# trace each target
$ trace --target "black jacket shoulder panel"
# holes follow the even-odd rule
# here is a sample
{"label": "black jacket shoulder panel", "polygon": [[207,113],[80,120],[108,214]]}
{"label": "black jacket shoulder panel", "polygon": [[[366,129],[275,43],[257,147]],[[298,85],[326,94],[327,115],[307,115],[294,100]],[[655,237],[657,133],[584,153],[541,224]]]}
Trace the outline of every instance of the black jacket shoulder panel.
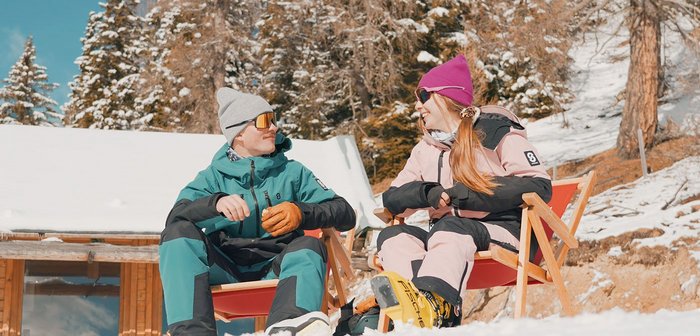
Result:
{"label": "black jacket shoulder panel", "polygon": [[482,113],[474,125],[475,129],[481,131],[485,137],[482,140],[482,145],[489,150],[495,150],[500,142],[510,131],[511,127],[521,130],[525,128],[518,123],[513,121],[507,117],[499,114],[491,113]]}

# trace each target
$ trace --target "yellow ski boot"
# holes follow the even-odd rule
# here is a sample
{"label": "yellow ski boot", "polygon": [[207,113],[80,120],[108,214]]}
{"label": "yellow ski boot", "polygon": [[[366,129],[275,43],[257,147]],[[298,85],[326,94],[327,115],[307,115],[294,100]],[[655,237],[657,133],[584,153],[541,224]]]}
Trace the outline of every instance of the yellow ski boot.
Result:
{"label": "yellow ski boot", "polygon": [[422,293],[415,287],[411,281],[404,278],[395,272],[386,271],[377,275],[371,279],[371,286],[380,307],[388,317],[395,321],[401,321],[405,323],[412,323],[416,326],[423,328],[432,328],[437,317],[433,307]]}

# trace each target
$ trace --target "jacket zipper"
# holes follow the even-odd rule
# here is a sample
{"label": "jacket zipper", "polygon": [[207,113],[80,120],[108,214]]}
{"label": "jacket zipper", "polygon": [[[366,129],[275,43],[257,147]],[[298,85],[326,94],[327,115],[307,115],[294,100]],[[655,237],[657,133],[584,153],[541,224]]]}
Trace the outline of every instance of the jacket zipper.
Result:
{"label": "jacket zipper", "polygon": [[260,225],[261,227],[260,218],[260,211],[257,199],[254,188],[254,180],[255,176],[254,171],[255,168],[254,161],[251,160],[251,172],[250,185],[250,189],[253,199],[255,205],[256,215],[256,225],[257,223],[256,231],[258,238],[260,235]]}
{"label": "jacket zipper", "polygon": [[440,185],[441,183],[441,173],[443,165],[443,158],[445,151],[441,151],[440,156],[439,154],[438,169],[438,174],[437,181]]}
{"label": "jacket zipper", "polygon": [[267,203],[268,208],[271,208],[273,206],[270,198],[269,195],[268,191],[264,191],[264,195]]}

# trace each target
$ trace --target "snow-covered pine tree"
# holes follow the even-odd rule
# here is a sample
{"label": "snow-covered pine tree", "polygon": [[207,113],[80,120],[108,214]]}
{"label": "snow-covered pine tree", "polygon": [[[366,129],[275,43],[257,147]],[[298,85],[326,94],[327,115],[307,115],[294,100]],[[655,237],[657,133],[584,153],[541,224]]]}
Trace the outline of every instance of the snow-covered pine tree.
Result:
{"label": "snow-covered pine tree", "polygon": [[153,7],[145,16],[145,27],[141,38],[148,51],[145,56],[145,66],[141,72],[142,81],[139,86],[139,95],[136,99],[136,108],[141,114],[154,116],[149,125],[153,129],[164,129],[179,130],[182,124],[181,113],[174,106],[178,102],[180,87],[183,78],[174,74],[168,66],[168,62],[172,47],[180,37],[179,34],[184,20],[179,3],[171,3],[161,2]]}
{"label": "snow-covered pine tree", "polygon": [[334,101],[331,97],[335,86],[330,83],[325,82],[326,76],[333,69],[338,69],[338,64],[331,58],[330,47],[334,38],[330,31],[335,9],[328,1],[316,0],[305,2],[294,2],[273,0],[268,3],[263,21],[259,23],[263,82],[262,93],[282,116],[284,120],[282,127],[284,131],[294,137],[308,139],[325,139],[329,134],[333,127],[327,116],[333,108]]}
{"label": "snow-covered pine tree", "polygon": [[[219,131],[218,120],[215,113],[217,108],[215,96],[216,89],[225,85],[232,86],[232,82],[224,81],[229,76],[232,51],[249,48],[248,44],[240,43],[235,29],[231,28],[231,21],[236,20],[246,21],[246,26],[239,25],[238,29],[247,29],[249,36],[256,14],[250,12],[249,8],[259,7],[260,3],[240,0],[221,1],[215,0],[173,0],[159,2],[146,17],[147,27],[144,33],[144,40],[148,46],[147,61],[141,73],[143,81],[140,85],[141,96],[137,99],[137,108],[154,115],[151,124],[151,128],[181,131],[214,133]],[[249,92],[253,92],[244,85],[237,88]]]}
{"label": "snow-covered pine tree", "polygon": [[45,67],[35,63],[36,52],[32,37],[29,37],[25,43],[24,51],[18,60],[12,67],[8,75],[4,80],[5,86],[0,89],[0,124],[22,124],[46,126],[57,126],[62,125],[63,115],[57,111],[57,103],[47,95],[59,85],[49,82]]}
{"label": "snow-covered pine tree", "polygon": [[146,129],[154,115],[142,115],[136,107],[137,87],[140,80],[139,74],[144,50],[140,36],[143,25],[143,19],[133,13],[139,0],[109,0],[99,5],[104,8],[104,12],[90,14],[85,35],[81,40],[83,44],[83,54],[77,58],[75,63],[79,66],[80,72],[69,85],[72,90],[69,101],[63,107],[69,119],[68,124],[75,127],[113,129]]}
{"label": "snow-covered pine tree", "polygon": [[568,26],[561,24],[568,14],[570,3],[562,0],[532,0],[515,2],[505,1],[476,0],[471,2],[466,10],[465,25],[468,43],[466,48],[476,51],[476,68],[472,72],[482,72],[486,79],[485,88],[482,98],[484,102],[496,102],[510,109],[521,117],[541,117],[563,111],[562,104],[568,101],[571,97],[565,85],[567,79],[570,60],[567,54],[570,44]]}
{"label": "snow-covered pine tree", "polygon": [[260,30],[259,26],[263,24],[262,17],[267,5],[262,2],[254,2],[243,0],[232,0],[227,2],[226,15],[227,27],[233,43],[227,52],[226,75],[225,82],[226,86],[249,93],[260,93],[263,85],[263,77],[260,56],[261,45],[259,40]]}

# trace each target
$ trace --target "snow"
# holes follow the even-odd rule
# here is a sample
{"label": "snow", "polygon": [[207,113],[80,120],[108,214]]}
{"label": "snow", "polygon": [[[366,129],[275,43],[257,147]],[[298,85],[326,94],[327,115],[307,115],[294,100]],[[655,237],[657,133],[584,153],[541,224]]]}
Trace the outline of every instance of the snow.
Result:
{"label": "snow", "polygon": [[444,17],[449,15],[449,10],[443,7],[436,7],[428,11],[427,15],[433,17]]}
{"label": "snow", "polygon": [[[598,240],[643,228],[664,230],[661,236],[634,240],[641,246],[672,246],[672,242],[683,237],[696,237],[700,235],[700,211],[692,212],[692,206],[700,206],[700,199],[680,205],[680,201],[691,197],[700,193],[700,180],[696,177],[700,175],[700,156],[683,159],[666,169],[651,174],[644,178],[622,185],[617,186],[590,198],[576,236],[582,240]],[[668,203],[667,209],[661,209]]]}
{"label": "snow", "polygon": [[415,32],[422,33],[427,33],[430,31],[428,27],[423,24],[419,24],[415,21],[409,18],[405,18],[397,20],[397,23],[405,27],[411,27],[417,31]]}
{"label": "snow", "polygon": [[366,329],[364,335],[369,336],[381,335],[398,336],[420,336],[427,335],[456,336],[468,335],[475,336],[537,335],[548,336],[579,336],[602,335],[632,336],[643,335],[666,335],[672,330],[672,335],[696,335],[700,324],[700,310],[680,312],[661,310],[654,314],[642,314],[638,312],[626,312],[618,308],[598,314],[583,313],[574,317],[564,317],[552,316],[542,319],[534,319],[530,318],[518,319],[505,318],[500,320],[488,322],[473,322],[467,325],[459,327],[439,330],[421,329],[411,326],[399,325],[396,330],[386,334],[382,334],[374,330]]}
{"label": "snow", "polygon": [[617,257],[624,254],[621,247],[619,246],[613,246],[615,247],[611,247],[608,252],[607,255],[613,257]]}
{"label": "snow", "polygon": [[426,63],[433,63],[438,64],[440,63],[440,59],[438,58],[426,51],[420,51],[417,57],[417,61],[419,62]]}
{"label": "snow", "polygon": [[604,288],[614,283],[607,277],[607,275],[596,270],[594,270],[594,278],[590,281],[592,285],[586,292],[581,294],[576,297],[576,301],[579,303],[585,302],[588,297],[599,289]]}
{"label": "snow", "polygon": [[[160,232],[179,191],[209,164],[213,155],[225,141],[221,135],[213,135],[112,131],[101,130],[2,125],[0,129],[0,155],[3,159],[0,172],[0,232],[9,230],[81,232]],[[353,137],[343,136],[320,142],[293,139],[293,147],[288,156],[306,165],[327,185],[343,197],[358,211],[358,226],[381,226],[381,222],[371,213],[376,206]]]}
{"label": "snow", "polygon": [[[564,162],[588,157],[613,148],[616,142],[624,101],[617,101],[616,96],[625,88],[629,64],[629,45],[623,42],[628,38],[628,31],[624,28],[616,35],[612,35],[619,23],[619,18],[610,20],[609,24],[597,32],[587,33],[582,43],[575,44],[568,53],[574,60],[572,68],[574,75],[569,86],[575,96],[574,100],[566,106],[568,112],[527,123],[528,137],[538,150],[546,166],[550,167],[558,165]],[[665,114],[671,117],[677,123],[694,118],[699,120],[700,110],[700,90],[696,90],[693,94],[679,97],[672,102],[659,107],[660,125]],[[671,64],[679,64],[687,60],[692,52],[687,49],[678,34],[667,31],[668,35],[665,39],[665,54]],[[611,57],[621,57],[622,61],[612,62]],[[680,66],[675,71],[687,70],[687,67]],[[562,127],[565,118],[569,127]]]}

